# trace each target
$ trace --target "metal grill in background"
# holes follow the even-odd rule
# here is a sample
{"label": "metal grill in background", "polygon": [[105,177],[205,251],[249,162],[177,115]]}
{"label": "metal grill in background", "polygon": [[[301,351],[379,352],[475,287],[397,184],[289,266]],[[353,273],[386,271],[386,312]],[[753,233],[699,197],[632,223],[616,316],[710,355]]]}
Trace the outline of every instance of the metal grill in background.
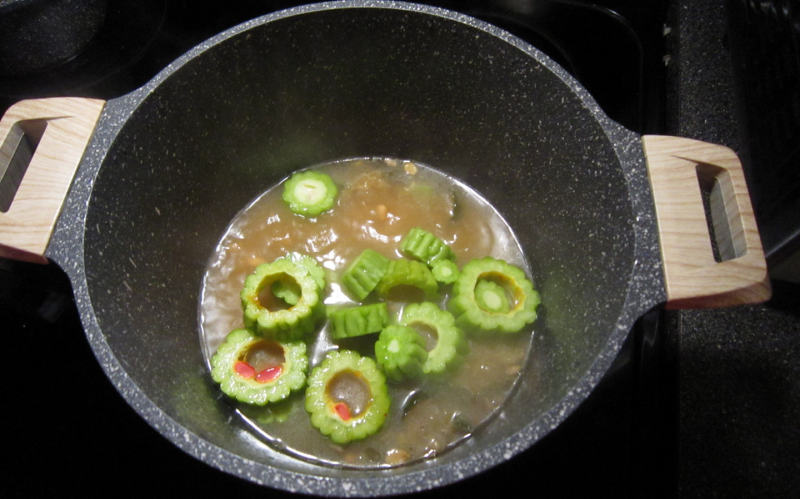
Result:
{"label": "metal grill in background", "polygon": [[777,267],[791,260],[795,270],[800,259],[800,0],[728,0],[729,20],[729,38],[736,82],[740,122],[743,126],[745,150],[742,155],[763,242],[771,267]]}

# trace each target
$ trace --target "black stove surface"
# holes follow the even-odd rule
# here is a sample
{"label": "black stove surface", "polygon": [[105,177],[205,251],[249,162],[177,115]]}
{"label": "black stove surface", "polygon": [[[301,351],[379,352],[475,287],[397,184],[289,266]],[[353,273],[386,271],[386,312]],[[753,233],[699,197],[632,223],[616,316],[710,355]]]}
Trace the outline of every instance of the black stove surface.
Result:
{"label": "black stove surface", "polygon": [[[180,494],[206,497],[232,493],[254,495],[285,495],[224,474],[183,453],[149,427],[125,402],[110,384],[92,354],[80,324],[66,277],[58,268],[0,260],[0,323],[11,341],[6,358],[13,399],[1,416],[8,435],[23,435],[5,445],[6,455],[14,458],[0,483],[1,496],[83,496],[90,491],[126,496]],[[456,496],[489,492],[515,494],[521,485],[534,493],[563,496],[594,494],[623,496],[672,497],[677,492],[677,432],[676,339],[668,334],[670,318],[655,310],[638,321],[615,364],[590,398],[555,431],[527,452],[481,475],[421,496]],[[664,130],[664,97],[662,32],[667,1],[608,0],[604,1],[508,1],[428,2],[484,18],[533,43],[570,71],[588,90],[612,119],[640,133],[656,133]],[[63,65],[34,75],[12,76],[0,80],[0,109],[22,98],[61,95],[89,96],[110,99],[139,87],[171,61],[205,38],[247,19],[301,2],[256,2],[199,3],[188,1],[148,0],[144,2],[110,2],[106,26],[85,51]]]}
{"label": "black stove surface", "polygon": [[[612,119],[633,130],[641,132],[655,132],[663,129],[664,115],[663,65],[661,59],[663,51],[662,27],[666,17],[667,0],[610,0],[591,2],[584,0],[467,0],[462,2],[434,0],[425,3],[460,11],[491,22],[532,43],[564,67],[584,85]],[[199,3],[186,0],[146,0],[141,2],[111,2],[108,7],[105,24],[83,51],[64,63],[35,73],[0,74],[0,105],[4,111],[12,103],[25,98],[68,95],[110,99],[124,94],[142,85],[173,60],[201,41],[229,27],[263,14],[310,2],[244,0],[233,3]]]}

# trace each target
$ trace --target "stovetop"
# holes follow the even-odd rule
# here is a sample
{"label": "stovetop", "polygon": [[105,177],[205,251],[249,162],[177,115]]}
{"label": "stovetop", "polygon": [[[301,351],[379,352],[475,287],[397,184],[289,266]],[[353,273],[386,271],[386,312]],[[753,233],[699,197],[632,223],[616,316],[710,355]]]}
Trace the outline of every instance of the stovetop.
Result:
{"label": "stovetop", "polygon": [[[665,16],[666,0],[609,0],[594,2],[575,0],[432,0],[425,3],[461,11],[500,26],[535,45],[576,76],[612,118],[630,129],[642,132],[658,131],[663,128],[663,81],[661,25]],[[218,2],[199,4],[186,0],[147,0],[140,2],[113,2],[108,5],[105,23],[85,49],[66,62],[32,73],[0,74],[0,109],[24,98],[64,95],[94,97],[108,99],[120,96],[142,85],[170,62],[201,41],[231,26],[269,12],[306,3],[298,0]]]}
{"label": "stovetop", "polygon": [[[26,435],[5,448],[15,459],[0,487],[5,496],[85,495],[87,491],[111,491],[121,495],[172,494],[210,496],[226,493],[288,495],[264,489],[218,471],[183,453],[155,432],[131,410],[106,379],[83,334],[66,277],[54,266],[40,266],[0,260],[0,320],[11,341],[9,352],[30,352],[34,355],[13,357],[8,372],[25,380],[12,388],[16,402],[1,416],[9,435]],[[706,414],[709,410],[692,397],[708,390],[682,362],[681,340],[697,348],[696,330],[713,323],[719,315],[666,313],[656,309],[638,321],[618,359],[591,397],[555,431],[527,452],[482,475],[422,496],[455,496],[478,492],[515,493],[520,485],[530,486],[532,492],[563,496],[591,493],[652,497],[692,496],[699,474],[679,454],[688,451],[709,467],[710,460],[697,443],[703,436],[681,422],[697,425],[697,418],[683,416],[684,410]],[[675,59],[665,67],[665,55],[680,42],[671,24],[696,8],[684,2],[618,0],[596,1],[502,1],[427,2],[472,14],[501,26],[536,45],[571,72],[585,86],[612,119],[639,133],[697,132],[675,116],[676,95],[692,92],[668,82],[678,66]],[[22,98],[56,95],[72,95],[114,98],[142,85],[169,62],[200,41],[239,22],[300,2],[244,1],[233,3],[150,0],[110,3],[106,24],[86,50],[61,66],[35,74],[0,78],[0,109]],[[703,0],[702,4],[722,5],[722,0]],[[698,359],[691,357],[688,367],[694,369]],[[725,321],[736,321],[734,311]]]}
{"label": "stovetop", "polygon": [[[800,419],[800,310],[800,284],[772,278],[773,297],[768,303],[720,310],[674,312],[679,340],[679,459],[678,482],[681,497],[792,497],[800,490],[800,434],[797,423]],[[736,77],[735,64],[735,45],[790,43],[779,39],[779,30],[770,30],[767,39],[753,38],[730,21],[730,12],[746,8],[754,18],[766,19],[773,25],[793,25],[799,34],[800,9],[795,2],[730,0],[680,0],[671,11],[668,23],[674,29],[667,44],[673,57],[668,68],[668,133],[726,145],[740,153],[751,190],[757,186],[752,174],[755,169],[769,170],[769,160],[747,152],[755,130],[748,130],[748,122],[775,119],[771,133],[779,123],[788,121],[799,112],[787,98],[783,115],[777,102],[757,106],[744,83]],[[775,58],[754,64],[779,64],[789,71],[800,69],[800,60]],[[782,129],[795,139],[784,142],[779,149],[796,148],[800,129],[795,125]],[[771,114],[746,117],[744,102],[763,114],[769,109]],[[753,73],[747,78],[767,80],[778,76]],[[800,82],[794,81],[795,103],[800,95]],[[778,197],[774,191],[760,192],[761,197]],[[764,218],[758,222],[763,235],[764,221],[779,222]],[[777,145],[770,159],[779,157]],[[773,145],[784,139],[774,136]]]}

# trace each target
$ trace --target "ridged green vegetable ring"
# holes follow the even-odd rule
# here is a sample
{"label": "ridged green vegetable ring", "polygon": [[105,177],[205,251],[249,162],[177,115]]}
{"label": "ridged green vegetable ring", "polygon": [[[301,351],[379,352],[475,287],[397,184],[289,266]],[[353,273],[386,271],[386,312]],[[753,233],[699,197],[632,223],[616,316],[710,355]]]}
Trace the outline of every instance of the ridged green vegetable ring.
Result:
{"label": "ridged green vegetable ring", "polygon": [[[253,405],[261,405],[282,400],[288,397],[292,391],[299,390],[304,386],[308,364],[305,342],[282,343],[271,340],[266,340],[245,329],[236,329],[228,334],[211,359],[211,377],[219,384],[222,391],[231,398]],[[270,355],[282,361],[264,367],[252,358],[260,356],[258,350],[274,352]]]}
{"label": "ridged green vegetable ring", "polygon": [[426,299],[435,299],[438,294],[438,285],[429,268],[424,264],[418,261],[404,259],[390,260],[386,273],[378,284],[376,290],[378,295],[383,298],[389,298],[392,291],[395,287],[403,286],[420,290]]}
{"label": "ridged green vegetable ring", "polygon": [[347,350],[331,351],[309,375],[306,392],[305,407],[310,416],[311,423],[334,442],[341,444],[365,438],[377,432],[383,424],[387,416],[390,404],[385,377],[371,358],[361,356],[355,352]]}
{"label": "ridged green vegetable ring", "polygon": [[[245,326],[260,335],[282,341],[289,341],[301,339],[315,329],[317,322],[323,315],[322,302],[319,285],[307,268],[286,258],[281,258],[271,263],[260,264],[246,279],[240,296],[243,309]],[[296,303],[287,308],[273,307],[266,303],[265,290],[272,294],[274,283],[287,281],[295,285],[300,290]]]}
{"label": "ridged green vegetable ring", "polygon": [[411,327],[426,327],[435,334],[435,344],[428,354],[423,367],[423,373],[428,374],[442,373],[458,366],[469,351],[469,347],[463,332],[456,325],[455,319],[450,312],[440,309],[436,304],[429,302],[408,304],[404,309],[400,324]]}
{"label": "ridged green vegetable ring", "polygon": [[282,197],[292,212],[303,216],[312,217],[317,216],[333,207],[338,191],[331,177],[324,173],[315,171],[302,171],[292,175],[285,183]]}
{"label": "ridged green vegetable ring", "polygon": [[459,271],[457,265],[454,261],[446,259],[441,259],[436,261],[435,261],[431,267],[431,271],[436,281],[445,284],[451,284],[456,281],[459,274]]}
{"label": "ridged green vegetable ring", "polygon": [[441,259],[454,259],[455,255],[450,247],[440,239],[433,234],[425,230],[418,227],[413,227],[406,235],[401,242],[401,250],[407,255],[430,265]]}
{"label": "ridged green vegetable ring", "polygon": [[354,260],[342,276],[342,282],[348,291],[359,300],[364,300],[375,288],[386,273],[390,263],[389,259],[374,250],[366,249]]}
{"label": "ridged green vegetable ring", "polygon": [[411,327],[399,325],[390,325],[382,330],[374,346],[376,361],[388,378],[394,381],[419,378],[423,373],[423,368],[428,356],[423,338]]}
{"label": "ridged green vegetable ring", "polygon": [[[522,270],[502,260],[487,257],[469,261],[462,269],[460,274],[453,286],[453,295],[448,304],[448,308],[456,318],[456,322],[463,327],[489,332],[494,331],[505,333],[518,332],[537,318],[536,309],[540,302],[540,296]],[[508,295],[508,308],[506,309],[501,297],[487,294],[494,294],[498,288]],[[497,286],[478,286],[480,280],[496,283]]]}
{"label": "ridged green vegetable ring", "polygon": [[373,304],[342,308],[334,311],[329,314],[331,326],[331,336],[335,340],[366,335],[380,332],[389,321],[388,309],[386,303],[381,302]]}

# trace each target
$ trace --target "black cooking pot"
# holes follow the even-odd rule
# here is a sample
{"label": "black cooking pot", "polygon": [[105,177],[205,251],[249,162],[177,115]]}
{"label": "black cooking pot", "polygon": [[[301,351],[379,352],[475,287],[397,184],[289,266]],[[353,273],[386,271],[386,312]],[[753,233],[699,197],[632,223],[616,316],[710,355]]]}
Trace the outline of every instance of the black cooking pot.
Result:
{"label": "black cooking pot", "polygon": [[[86,334],[105,372],[132,407],[165,437],[196,458],[231,474],[275,488],[325,495],[369,495],[394,494],[442,486],[480,472],[528,448],[563,421],[591,392],[614,358],[635,320],[654,305],[713,306],[765,300],[769,294],[764,261],[738,159],[729,149],[684,139],[638,136],[608,119],[578,83],[538,50],[496,27],[450,11],[410,4],[354,1],[301,7],[259,18],[228,30],[188,52],[136,92],[104,103],[80,98],[21,102],[9,111],[0,126],[8,156],[23,154],[16,143],[31,140],[39,145],[12,202],[0,221],[4,255],[33,259],[38,254],[58,263],[69,275]],[[254,197],[296,169],[336,159],[366,156],[409,158],[433,166],[475,187],[501,212],[520,239],[542,299],[532,352],[519,384],[499,415],[464,443],[432,459],[388,470],[339,469],[310,463],[276,451],[240,425],[210,379],[199,343],[197,313],[201,276],[221,234],[234,215]],[[713,257],[701,195],[706,190],[714,219],[721,250]],[[54,171],[68,185],[79,162],[62,208]],[[32,195],[30,183],[51,187]],[[52,197],[49,215],[41,205]]]}

